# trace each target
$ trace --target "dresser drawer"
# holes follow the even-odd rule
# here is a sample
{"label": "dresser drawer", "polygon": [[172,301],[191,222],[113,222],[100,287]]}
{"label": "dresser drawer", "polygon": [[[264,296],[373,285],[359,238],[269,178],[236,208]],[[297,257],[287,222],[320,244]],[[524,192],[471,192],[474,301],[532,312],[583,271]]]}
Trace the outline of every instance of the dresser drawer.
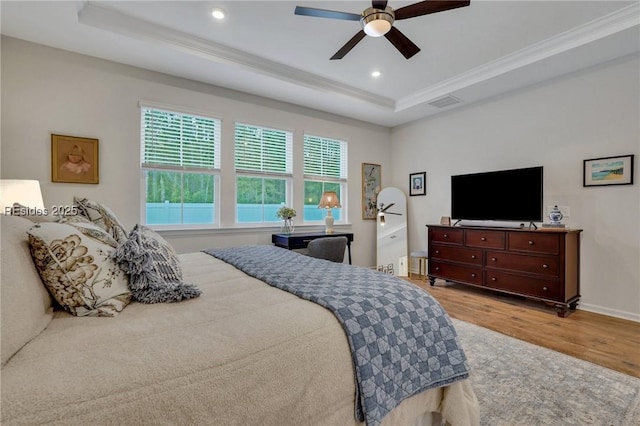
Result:
{"label": "dresser drawer", "polygon": [[504,249],[505,245],[506,235],[504,231],[473,230],[465,230],[465,246],[474,247],[498,249]]}
{"label": "dresser drawer", "polygon": [[538,232],[509,233],[507,241],[507,250],[520,251],[534,253],[542,253],[555,255],[559,253],[560,243],[559,238],[564,236],[548,233],[543,233],[542,231]]}
{"label": "dresser drawer", "polygon": [[559,262],[557,257],[551,257],[524,255],[493,251],[486,253],[486,268],[503,269],[533,273],[553,277],[559,276]]}
{"label": "dresser drawer", "polygon": [[483,262],[483,252],[479,249],[471,249],[459,247],[433,244],[430,254],[430,259],[440,259],[447,260],[481,266]]}
{"label": "dresser drawer", "polygon": [[487,287],[509,291],[514,293],[523,294],[549,299],[557,300],[563,297],[561,286],[558,281],[542,279],[538,279],[530,277],[511,274],[498,271],[488,271],[486,283]]}
{"label": "dresser drawer", "polygon": [[457,265],[439,262],[431,260],[429,263],[429,275],[444,278],[448,280],[464,282],[478,285],[482,285],[483,281],[483,272],[482,268],[477,268],[469,266]]}
{"label": "dresser drawer", "polygon": [[462,245],[463,241],[463,230],[454,228],[449,229],[445,228],[434,228],[430,229],[431,237],[431,241],[451,244]]}

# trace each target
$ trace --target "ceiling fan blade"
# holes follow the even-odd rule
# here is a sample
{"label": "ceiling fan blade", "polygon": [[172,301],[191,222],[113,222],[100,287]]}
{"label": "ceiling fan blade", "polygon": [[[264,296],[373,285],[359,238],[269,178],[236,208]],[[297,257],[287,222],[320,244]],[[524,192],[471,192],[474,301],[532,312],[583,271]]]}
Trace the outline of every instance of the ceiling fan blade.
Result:
{"label": "ceiling fan blade", "polygon": [[395,27],[391,27],[390,31],[385,34],[385,36],[403,55],[407,59],[409,59],[420,51],[420,48],[417,46]]}
{"label": "ceiling fan blade", "polygon": [[360,41],[366,36],[365,31],[361,30],[353,37],[337,52],[330,58],[332,60],[341,59]]}
{"label": "ceiling fan blade", "polygon": [[399,8],[394,11],[395,15],[395,20],[400,20],[448,10],[468,6],[471,1],[457,1],[459,0],[451,1],[447,0],[443,1],[437,0],[428,0],[420,2],[414,4]]}
{"label": "ceiling fan blade", "polygon": [[389,205],[385,206],[381,209],[381,212],[387,212],[385,211],[394,205],[396,204],[394,203],[390,203]]}
{"label": "ceiling fan blade", "polygon": [[390,212],[385,212],[385,214],[392,215],[396,215],[400,216],[404,215],[402,213]]}
{"label": "ceiling fan blade", "polygon": [[294,14],[298,15],[325,18],[345,20],[358,21],[362,18],[362,14],[357,14],[345,12],[336,11],[320,9],[298,6],[296,6]]}
{"label": "ceiling fan blade", "polygon": [[378,9],[383,10],[385,9],[387,5],[387,1],[385,0],[373,0],[372,2],[372,6],[374,9]]}

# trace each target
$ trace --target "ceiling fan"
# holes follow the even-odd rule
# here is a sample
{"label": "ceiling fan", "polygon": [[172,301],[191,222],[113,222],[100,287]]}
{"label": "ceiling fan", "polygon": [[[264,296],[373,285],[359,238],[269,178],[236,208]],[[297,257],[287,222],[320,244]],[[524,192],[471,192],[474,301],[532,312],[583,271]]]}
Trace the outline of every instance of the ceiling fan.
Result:
{"label": "ceiling fan", "polygon": [[386,211],[391,207],[396,204],[394,203],[390,203],[389,205],[385,206],[385,204],[381,202],[378,214],[380,218],[380,222],[381,226],[384,226],[386,221],[385,218],[385,214],[395,215],[402,216],[402,213],[392,212]]}
{"label": "ceiling fan", "polygon": [[387,5],[387,0],[372,0],[372,7],[367,8],[360,14],[296,6],[295,13],[297,15],[355,21],[360,21],[362,29],[329,59],[333,60],[341,59],[359,42],[367,35],[374,37],[384,36],[402,53],[405,58],[409,59],[421,50],[393,25],[394,21],[440,12],[470,5],[470,1],[444,0],[429,0],[423,1],[399,8],[395,10]]}

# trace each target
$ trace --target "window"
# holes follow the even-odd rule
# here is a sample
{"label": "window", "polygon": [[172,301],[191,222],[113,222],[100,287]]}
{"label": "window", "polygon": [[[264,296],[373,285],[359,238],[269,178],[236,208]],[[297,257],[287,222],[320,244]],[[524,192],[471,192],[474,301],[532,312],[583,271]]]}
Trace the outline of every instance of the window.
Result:
{"label": "window", "polygon": [[247,124],[235,123],[235,141],[236,201],[236,219],[238,223],[267,223],[280,221],[275,214],[282,204],[291,206],[292,168],[292,132],[255,126]]}
{"label": "window", "polygon": [[215,203],[215,190],[218,179],[220,166],[220,120],[194,115],[142,106],[141,111],[141,164],[143,184],[142,188],[145,204],[143,223],[150,225],[200,224],[216,224]]}
{"label": "window", "polygon": [[[315,136],[304,135],[304,222],[323,220],[325,212],[317,207],[324,191],[335,191],[343,205],[346,201],[347,171],[347,143],[343,141],[324,138]],[[336,222],[345,221],[343,216],[344,206],[341,208],[332,210]]]}

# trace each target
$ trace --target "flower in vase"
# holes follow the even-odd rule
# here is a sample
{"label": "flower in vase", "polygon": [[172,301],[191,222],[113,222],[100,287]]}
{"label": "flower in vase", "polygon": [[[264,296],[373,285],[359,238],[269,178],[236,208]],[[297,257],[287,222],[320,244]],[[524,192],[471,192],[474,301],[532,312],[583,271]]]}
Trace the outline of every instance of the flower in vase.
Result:
{"label": "flower in vase", "polygon": [[296,212],[293,208],[285,206],[282,206],[277,212],[276,214],[278,218],[283,219],[290,219],[296,216]]}

